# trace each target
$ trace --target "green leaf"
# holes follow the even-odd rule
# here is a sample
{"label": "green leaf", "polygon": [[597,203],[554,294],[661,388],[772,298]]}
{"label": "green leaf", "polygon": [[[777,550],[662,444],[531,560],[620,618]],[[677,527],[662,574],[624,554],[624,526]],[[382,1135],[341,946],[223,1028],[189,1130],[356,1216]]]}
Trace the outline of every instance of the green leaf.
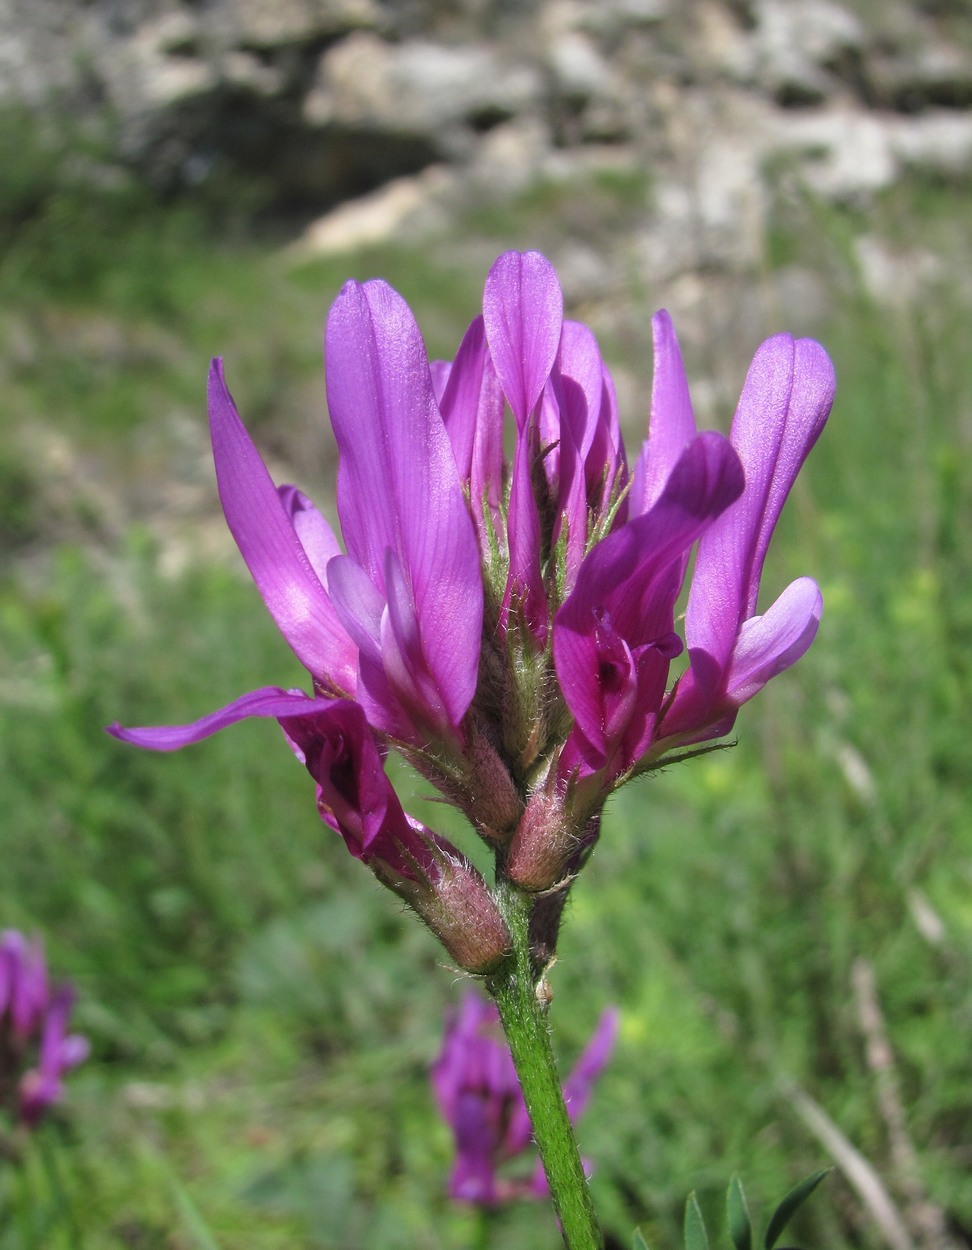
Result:
{"label": "green leaf", "polygon": [[774,1212],[769,1222],[764,1239],[764,1250],[772,1250],[789,1222],[796,1212],[831,1170],[829,1168],[818,1171],[797,1184],[783,1199]]}
{"label": "green leaf", "polygon": [[686,1204],[684,1227],[685,1250],[710,1250],[708,1237],[702,1213],[693,1190],[689,1197]]}
{"label": "green leaf", "polygon": [[636,1229],[633,1236],[632,1250],[650,1250],[642,1234],[640,1229]]}
{"label": "green leaf", "polygon": [[726,1195],[728,1230],[735,1250],[752,1250],[752,1224],[742,1183],[738,1176],[733,1176]]}

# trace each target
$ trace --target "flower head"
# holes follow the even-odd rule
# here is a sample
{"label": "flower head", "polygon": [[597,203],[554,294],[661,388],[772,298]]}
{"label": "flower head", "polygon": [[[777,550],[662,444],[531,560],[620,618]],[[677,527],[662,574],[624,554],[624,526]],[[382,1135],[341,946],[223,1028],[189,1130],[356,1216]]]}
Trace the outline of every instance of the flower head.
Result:
{"label": "flower head", "polygon": [[61,1097],[63,1075],[85,1059],[89,1051],[88,1041],[83,1036],[67,1034],[75,991],[68,985],[49,988],[43,950],[39,942],[30,942],[15,930],[6,930],[0,936],[0,1109],[29,1126],[35,1125],[49,1107]]}
{"label": "flower head", "polygon": [[[680,748],[729,733],[739,707],[804,653],[818,629],[822,599],[814,581],[801,577],[761,615],[756,603],[767,547],[790,486],[826,420],[834,390],[833,368],[819,344],[778,335],[758,349],[729,436],[697,432],[678,342],[666,312],[653,318],[655,365],[647,438],[630,469],[621,435],[614,387],[590,328],[564,317],[562,292],[551,264],[540,254],[508,252],[497,259],[486,279],[483,303],[451,362],[429,362],[416,322],[401,296],[383,282],[346,283],[329,313],[325,338],[326,396],[340,456],[336,498],[343,544],[308,498],[293,486],[275,487],[237,412],[218,360],[209,373],[209,410],[218,487],[227,522],[271,614],[308,674],[309,693],[266,686],[187,726],[110,731],[134,744],[170,751],[248,716],[275,717],[315,781],[322,818],[384,882],[415,905],[462,966],[479,971],[505,950],[503,921],[485,882],[452,846],[404,813],[381,767],[387,750],[397,750],[468,819],[497,855],[497,872],[525,889],[560,899],[597,840],[599,812],[610,791]],[[674,612],[695,544],[699,544],[682,639]],[[485,937],[458,956],[452,934],[474,916]],[[687,648],[687,670],[673,681],[672,663]]]}
{"label": "flower head", "polygon": [[[546,1197],[548,1190],[539,1159],[527,1174],[507,1176],[507,1165],[533,1152],[530,1121],[509,1048],[503,1036],[496,1007],[471,990],[464,995],[458,1009],[447,1016],[442,1049],[431,1071],[432,1083],[441,1114],[453,1132],[456,1154],[448,1192],[452,1198],[484,1206],[492,1206],[517,1197]],[[590,1100],[594,1082],[609,1060],[617,1034],[618,1014],[613,1008],[604,1012],[592,1037],[562,1088],[571,1122],[575,1124]]]}

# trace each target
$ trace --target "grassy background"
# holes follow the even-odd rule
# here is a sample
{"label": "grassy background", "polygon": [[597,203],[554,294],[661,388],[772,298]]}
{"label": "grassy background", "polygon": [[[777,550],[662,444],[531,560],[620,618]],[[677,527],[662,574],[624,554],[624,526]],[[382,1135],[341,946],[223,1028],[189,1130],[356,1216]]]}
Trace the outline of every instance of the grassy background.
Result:
{"label": "grassy background", "polygon": [[[78,984],[77,1025],[92,1038],[94,1058],[72,1078],[66,1115],[40,1135],[22,1173],[0,1172],[0,1246],[166,1249],[554,1247],[557,1230],[542,1207],[515,1207],[484,1220],[444,1199],[451,1146],[427,1088],[444,1008],[460,991],[432,941],[319,824],[309,783],[270,725],[242,725],[190,751],[164,758],[124,748],[100,732],[106,722],[186,721],[259,684],[299,684],[303,677],[222,535],[207,455],[202,389],[208,357],[220,351],[248,423],[275,464],[301,463],[301,484],[326,500],[334,457],[324,425],[318,339],[326,308],[345,276],[385,275],[410,299],[434,353],[450,353],[477,306],[489,246],[554,245],[555,230],[586,232],[649,210],[642,178],[534,189],[503,214],[477,214],[431,248],[394,247],[296,266],[215,203],[163,209],[124,185],[95,195],[66,179],[57,153],[23,143],[14,124],[3,130],[1,373],[6,408],[0,438],[0,923],[43,934],[52,967]],[[788,200],[766,245],[766,288],[783,266],[809,265],[827,284],[831,312],[819,333],[838,365],[838,405],[780,527],[766,591],[805,571],[821,579],[828,609],[813,652],[740,716],[738,747],[631,787],[612,800],[598,853],[575,892],[554,977],[556,1044],[569,1065],[606,1003],[622,1007],[621,1042],[581,1129],[583,1151],[597,1162],[594,1191],[614,1246],[627,1246],[635,1222],[657,1246],[672,1246],[690,1187],[715,1219],[729,1174],[740,1170],[758,1209],[831,1156],[803,1118],[794,1086],[810,1095],[876,1168],[901,1208],[924,1195],[946,1212],[954,1237],[972,1242],[970,1031],[972,1027],[972,737],[969,733],[972,650],[972,355],[968,351],[969,297],[953,264],[972,245],[972,216],[953,186],[907,184],[862,213]],[[918,1175],[900,1163],[862,1031],[852,972],[861,959],[874,971]],[[864,294],[855,245],[864,233],[944,258],[942,269],[916,296],[878,306]],[[814,1246],[886,1244],[853,1190],[837,1177],[812,1204],[800,1232]],[[645,340],[652,303],[627,291],[634,334]],[[747,361],[742,358],[722,386],[739,388]],[[441,829],[449,814],[411,802]]]}

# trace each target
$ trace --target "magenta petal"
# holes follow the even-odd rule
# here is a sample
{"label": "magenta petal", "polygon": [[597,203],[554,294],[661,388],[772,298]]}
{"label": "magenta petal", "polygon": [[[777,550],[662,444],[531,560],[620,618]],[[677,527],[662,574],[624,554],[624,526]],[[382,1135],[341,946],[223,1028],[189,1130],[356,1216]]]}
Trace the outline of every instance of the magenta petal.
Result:
{"label": "magenta petal", "polygon": [[321,585],[328,590],[327,564],[334,557],[342,554],[338,541],[327,521],[306,495],[291,484],[278,487],[278,493],[290,518],[299,541]]}
{"label": "magenta petal", "polygon": [[384,770],[382,757],[363,709],[358,703],[334,699],[322,710],[288,718],[283,727],[317,785],[322,818],[341,834],[349,851],[366,864],[378,860],[403,878],[418,879],[418,873],[434,877],[437,872],[435,855],[430,848],[426,830],[409,820]]}
{"label": "magenta petal", "polygon": [[337,555],[330,563],[328,569],[331,598],[342,622],[362,654],[376,661],[380,659],[381,622],[386,602],[366,572],[349,556]]}
{"label": "magenta petal", "polygon": [[355,690],[356,650],[340,623],[325,590],[314,571],[285,506],[244,427],[224,380],[221,360],[214,360],[210,371],[208,390],[212,442],[220,497],[228,525],[263,598],[284,637],[310,675],[351,693]]}
{"label": "magenta petal", "polygon": [[[627,459],[619,421],[617,398],[613,379],[607,367],[602,366],[602,392],[600,404],[600,415],[594,439],[587,457],[586,472],[588,491],[595,493],[594,504],[602,514],[611,503],[616,484],[623,487],[628,477]],[[615,516],[614,526],[623,524],[631,514],[628,492],[621,500]],[[597,499],[598,488],[601,494]]]}
{"label": "magenta petal", "polygon": [[565,584],[568,589],[572,587],[587,547],[589,514],[583,459],[576,438],[584,432],[582,427],[575,429],[569,416],[571,384],[569,380],[562,393],[558,447],[545,458],[545,465],[556,466],[557,516],[553,531],[553,542],[559,541],[566,526],[565,571]]}
{"label": "magenta petal", "polygon": [[434,394],[441,411],[441,402],[448,383],[452,368],[452,361],[435,360],[429,362]]}
{"label": "magenta petal", "polygon": [[439,407],[453,450],[460,479],[469,483],[469,504],[480,536],[483,552],[489,549],[484,503],[489,511],[489,518],[493,533],[498,535],[501,529],[499,509],[503,478],[503,430],[504,398],[486,346],[483,319],[480,315],[471,323],[440,392]]}
{"label": "magenta petal", "polygon": [[563,315],[563,298],[554,269],[545,257],[534,251],[523,253],[509,251],[500,256],[493,265],[486,279],[483,303],[484,321],[489,350],[501,384],[521,432],[539,400],[554,363],[560,340]]}
{"label": "magenta petal", "polygon": [[[745,615],[750,617],[755,609],[761,572],[768,545],[784,504],[799,471],[823,429],[832,406],[836,382],[832,364],[822,346],[810,339],[793,340],[782,334],[764,343],[754,358],[729,436],[747,471],[747,488],[739,507],[751,521],[754,516],[760,517],[751,557]],[[792,380],[785,390],[780,386],[786,373]]]}
{"label": "magenta petal", "polygon": [[686,637],[690,650],[705,651],[724,672],[741,623],[755,611],[765,552],[783,504],[798,471],[820,433],[830,409],[834,387],[834,372],[823,349],[810,340],[793,341],[788,335],[779,335],[762,344],[751,364],[733,423],[730,439],[740,455],[746,474],[746,488],[740,500],[713,525],[700,543],[686,615]]}
{"label": "magenta petal", "polygon": [[[569,320],[564,322],[558,355],[551,381],[559,406],[559,429],[553,437],[559,437],[559,461],[557,477],[557,519],[553,533],[554,541],[559,537],[563,522],[567,527],[566,571],[568,587],[572,585],[586,548],[588,529],[587,461],[600,430],[601,404],[604,391],[604,369],[594,335],[586,326]],[[605,474],[604,462],[592,470],[592,476],[601,479]],[[600,438],[602,456],[608,451],[609,439]]]}
{"label": "magenta petal", "polygon": [[562,416],[570,420],[582,461],[586,458],[594,441],[600,413],[604,381],[603,366],[597,342],[592,331],[582,323],[566,320],[563,325],[557,360],[556,372],[564,397]]}
{"label": "magenta petal", "polygon": [[439,696],[433,675],[429,672],[421,642],[420,629],[411,588],[394,552],[390,550],[386,554],[385,582],[388,602],[381,624],[381,640],[384,669],[399,702],[414,719],[423,721],[444,736],[448,733],[449,718]]}
{"label": "magenta petal", "polygon": [[515,602],[531,633],[541,646],[545,644],[549,622],[549,617],[540,561],[540,518],[531,478],[531,426],[527,426],[518,432],[512,475],[508,520],[509,566],[508,582],[502,607],[501,626],[505,631],[511,607]]}
{"label": "magenta petal", "polygon": [[701,741],[729,731],[736,708],[773,676],[801,656],[813,640],[820,613],[819,592],[809,578],[793,584],[759,623],[753,619],[767,546],[787,495],[800,468],[823,428],[834,396],[834,372],[826,353],[816,342],[779,335],[762,344],[751,364],[730,435],[746,471],[746,488],[740,499],[709,529],[700,542],[686,613],[686,635],[692,667],[681,681],[662,728],[663,734],[686,741]]}
{"label": "magenta petal", "polygon": [[458,726],[475,692],[481,639],[482,593],[479,552],[450,443],[435,401],[425,348],[411,312],[401,297],[382,281],[346,284],[332,308],[326,326],[327,401],[341,456],[338,480],[338,507],[348,551],[383,592],[385,550],[392,549],[407,572],[413,594],[425,658],[453,727]]}
{"label": "magenta petal", "polygon": [[503,490],[504,466],[503,441],[504,397],[492,362],[487,354],[485,360],[469,482],[470,504],[481,538],[483,552],[489,551],[494,540],[502,551],[505,545],[504,525],[500,506]]}
{"label": "magenta petal", "polygon": [[[604,751],[603,764],[626,727],[615,725],[612,737],[606,737],[602,664],[605,659],[602,624],[609,618],[612,629],[638,657],[637,677],[640,702],[652,691],[660,701],[668,659],[677,654],[674,630],[674,609],[685,552],[717,515],[737,498],[743,487],[741,466],[727,441],[715,433],[699,435],[681,456],[659,500],[649,512],[628,522],[594,547],[581,566],[575,586],[555,618],[553,653],[559,682],[578,727],[590,744]],[[645,748],[644,735],[658,706],[642,706],[630,749]],[[636,678],[633,669],[627,682]]]}
{"label": "magenta petal", "polygon": [[654,368],[648,438],[637,461],[631,495],[631,510],[636,515],[647,511],[660,495],[669,476],[681,454],[695,436],[696,429],[687,380],[678,342],[670,316],[662,309],[652,319],[654,354]]}
{"label": "magenta petal", "polygon": [[299,692],[288,691],[275,687],[265,687],[244,695],[225,707],[187,725],[131,728],[124,728],[117,722],[107,727],[107,732],[121,740],[143,748],[161,751],[171,751],[199,741],[238,721],[252,717],[270,717],[278,719],[309,714],[326,709],[331,701],[324,699],[313,699]]}
{"label": "magenta petal", "polygon": [[802,657],[815,638],[823,608],[822,597],[816,582],[805,576],[791,583],[763,615],[750,618],[743,623],[731,659],[727,684],[727,697],[732,704],[738,706],[750,699],[773,677],[784,671]]}
{"label": "magenta petal", "polygon": [[[593,634],[593,650],[585,680],[576,683],[571,692],[570,706],[576,721],[588,742],[604,756],[620,740],[633,715],[638,694],[638,679],[637,666],[627,642],[614,628],[608,612],[602,608],[595,608],[594,613],[597,622]],[[596,663],[597,681],[588,680]]]}
{"label": "magenta petal", "polygon": [[[470,475],[486,356],[486,344],[482,317],[477,317],[468,328],[454,361],[448,368],[447,380],[439,394],[439,409],[452,446],[459,477],[467,481]],[[434,376],[438,365],[434,363],[432,367]]]}

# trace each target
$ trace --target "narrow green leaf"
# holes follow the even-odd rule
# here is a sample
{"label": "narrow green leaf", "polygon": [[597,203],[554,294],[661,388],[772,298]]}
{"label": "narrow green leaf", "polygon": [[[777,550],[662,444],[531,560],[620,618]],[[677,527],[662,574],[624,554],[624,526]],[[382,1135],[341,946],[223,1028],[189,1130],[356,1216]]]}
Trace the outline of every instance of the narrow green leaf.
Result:
{"label": "narrow green leaf", "polygon": [[738,1176],[734,1176],[730,1183],[726,1196],[728,1230],[735,1250],[752,1250],[752,1224],[742,1183]]}
{"label": "narrow green leaf", "polygon": [[772,1250],[789,1222],[795,1213],[832,1169],[828,1169],[818,1171],[797,1184],[783,1199],[777,1207],[769,1221],[764,1240],[764,1250]]}
{"label": "narrow green leaf", "polygon": [[702,1213],[693,1190],[689,1197],[686,1204],[684,1231],[685,1250],[710,1250],[708,1237]]}
{"label": "narrow green leaf", "polygon": [[640,1229],[636,1229],[633,1238],[632,1250],[650,1250],[642,1234]]}

